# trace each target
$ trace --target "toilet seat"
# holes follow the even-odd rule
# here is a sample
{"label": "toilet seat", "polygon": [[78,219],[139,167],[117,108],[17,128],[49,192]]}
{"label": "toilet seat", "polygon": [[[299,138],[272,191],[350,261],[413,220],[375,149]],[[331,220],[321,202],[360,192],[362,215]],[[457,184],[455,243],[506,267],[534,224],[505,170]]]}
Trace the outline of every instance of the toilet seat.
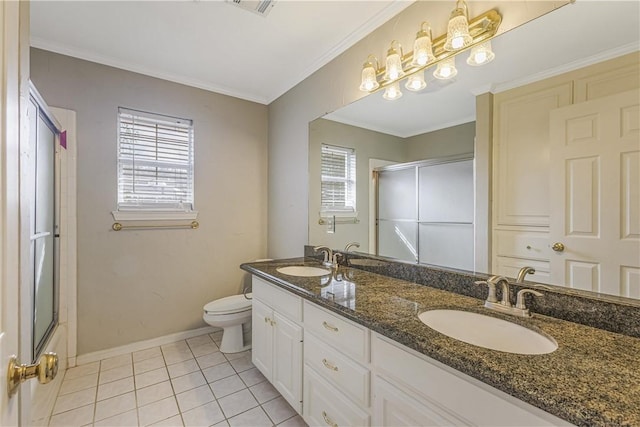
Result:
{"label": "toilet seat", "polygon": [[[222,298],[208,303],[204,307],[205,314],[231,314],[249,310],[251,310],[252,306],[251,300],[247,299],[244,295],[240,294]],[[252,293],[247,293],[247,297],[251,297]]]}

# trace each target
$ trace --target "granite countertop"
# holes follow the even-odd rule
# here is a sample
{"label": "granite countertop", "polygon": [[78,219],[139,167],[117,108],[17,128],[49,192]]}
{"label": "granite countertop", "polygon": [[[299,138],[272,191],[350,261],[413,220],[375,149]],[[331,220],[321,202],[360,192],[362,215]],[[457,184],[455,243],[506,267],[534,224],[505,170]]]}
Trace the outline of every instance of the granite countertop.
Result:
{"label": "granite countertop", "polygon": [[[478,299],[348,267],[340,267],[339,271],[350,284],[345,298],[328,299],[327,286],[344,287],[345,283],[333,282],[327,277],[297,277],[279,273],[276,269],[283,266],[296,265],[320,266],[319,262],[311,257],[242,264],[241,268],[415,350],[526,402],[577,425],[592,426],[640,426],[640,339],[550,317],[539,316],[523,319],[487,310]],[[558,349],[550,354],[538,355],[521,355],[486,349],[462,342],[439,333],[422,323],[417,316],[420,312],[439,308],[462,309],[505,319],[551,336],[558,342]]]}

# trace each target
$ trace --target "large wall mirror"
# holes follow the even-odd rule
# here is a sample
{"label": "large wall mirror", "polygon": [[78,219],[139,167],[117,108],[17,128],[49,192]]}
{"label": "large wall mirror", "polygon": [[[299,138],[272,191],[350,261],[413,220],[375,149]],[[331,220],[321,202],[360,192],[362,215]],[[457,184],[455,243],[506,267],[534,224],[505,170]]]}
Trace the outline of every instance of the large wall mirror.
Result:
{"label": "large wall mirror", "polygon": [[[394,101],[383,100],[381,90],[311,122],[309,128],[309,245],[326,245],[339,250],[352,241],[360,243],[357,251],[395,257],[380,250],[382,211],[389,211],[388,206],[379,207],[379,173],[426,161],[427,166],[436,164],[457,165],[440,169],[430,169],[424,176],[440,175],[448,182],[456,179],[456,168],[471,181],[475,194],[469,201],[464,184],[440,195],[449,204],[441,209],[456,209],[456,197],[466,197],[458,205],[460,210],[474,209],[472,216],[451,214],[459,223],[472,224],[475,242],[473,260],[461,262],[443,260],[425,263],[486,273],[500,273],[513,277],[521,266],[533,263],[539,272],[530,280],[633,298],[640,298],[640,270],[637,260],[614,268],[582,262],[566,265],[561,273],[548,236],[544,247],[538,250],[550,259],[536,262],[536,246],[524,242],[524,255],[503,256],[497,246],[520,245],[519,237],[508,237],[503,243],[500,225],[504,214],[496,211],[520,200],[523,205],[534,204],[536,195],[519,194],[502,203],[507,183],[519,179],[515,168],[528,162],[544,161],[549,169],[557,160],[548,151],[548,146],[536,151],[535,145],[512,162],[511,173],[504,178],[485,164],[478,164],[477,128],[500,130],[492,115],[497,111],[493,106],[481,112],[476,110],[478,96],[492,91],[496,100],[501,94],[588,66],[625,57],[638,67],[640,5],[636,2],[599,2],[579,1],[563,7],[498,36],[492,42],[496,56],[494,61],[482,67],[468,66],[464,52],[456,56],[457,76],[452,80],[435,80],[431,75],[433,69],[426,69],[427,88],[420,92],[404,91],[403,97]],[[324,146],[351,149],[356,167],[353,175],[340,178],[353,183],[354,207],[337,213],[322,206],[322,194],[333,190],[321,182]],[[624,249],[630,257],[640,257],[640,206],[638,166],[640,159],[638,143],[632,142],[615,172],[628,180],[618,192],[626,192],[625,200],[611,207],[617,216],[625,218],[629,245]],[[572,184],[582,192],[591,191],[586,199],[601,201],[605,186],[599,194],[594,179],[595,165],[576,161]],[[575,212],[577,234],[588,234],[587,227],[607,226],[591,212]],[[410,178],[407,185],[393,184],[394,206],[416,192],[414,187],[417,181]],[[501,182],[492,186],[492,201],[483,200],[477,184],[498,176]],[[462,238],[443,234],[438,250],[454,253]],[[548,234],[554,224],[536,224],[535,214],[523,226],[529,236],[541,230]],[[638,107],[630,107],[626,114],[629,129],[638,134]],[[482,155],[490,160],[500,157],[494,133],[493,141]],[[582,124],[565,132],[594,133],[595,127]],[[621,91],[607,83],[599,86],[600,96]],[[423,262],[419,257],[403,256],[401,249],[397,258],[412,262]],[[616,275],[616,286],[608,288],[602,284]],[[518,227],[503,226],[505,236]],[[526,129],[527,123],[514,123],[510,126]],[[548,185],[544,191],[553,192],[555,185]],[[462,164],[470,159],[470,169]]]}

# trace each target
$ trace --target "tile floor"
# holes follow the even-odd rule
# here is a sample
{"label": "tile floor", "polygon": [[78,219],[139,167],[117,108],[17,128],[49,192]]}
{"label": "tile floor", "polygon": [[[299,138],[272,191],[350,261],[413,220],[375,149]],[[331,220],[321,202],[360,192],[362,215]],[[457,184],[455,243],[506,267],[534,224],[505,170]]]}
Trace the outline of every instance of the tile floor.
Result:
{"label": "tile floor", "polygon": [[50,419],[50,426],[199,426],[281,426],[286,427],[307,426],[301,418],[252,364],[250,351],[225,355],[218,350],[222,332],[217,332],[76,367],[67,370]]}

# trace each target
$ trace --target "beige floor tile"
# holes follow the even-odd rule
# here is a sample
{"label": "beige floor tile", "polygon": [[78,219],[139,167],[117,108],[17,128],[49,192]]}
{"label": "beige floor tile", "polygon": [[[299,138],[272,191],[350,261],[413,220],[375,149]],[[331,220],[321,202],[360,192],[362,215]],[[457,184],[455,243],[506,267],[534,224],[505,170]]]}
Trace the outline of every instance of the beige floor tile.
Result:
{"label": "beige floor tile", "polygon": [[136,400],[134,392],[130,392],[107,399],[96,403],[95,418],[96,421],[102,420],[128,411],[136,408]]}
{"label": "beige floor tile", "polygon": [[180,415],[177,415],[170,418],[151,424],[151,426],[158,427],[162,426],[163,427],[181,427],[184,425],[182,419]]}
{"label": "beige floor tile", "polygon": [[49,426],[73,427],[78,426],[83,426],[91,423],[93,419],[95,405],[92,404],[69,411],[52,416]]}
{"label": "beige floor tile", "polygon": [[94,403],[96,396],[96,387],[90,388],[59,396],[56,400],[53,410],[53,415],[68,411],[74,409]]}
{"label": "beige floor tile", "polygon": [[242,372],[238,374],[245,383],[249,387],[267,380],[264,376],[257,368],[253,368]]}
{"label": "beige floor tile", "polygon": [[275,425],[290,418],[295,415],[296,415],[296,411],[289,405],[283,397],[278,398],[270,401],[262,405],[262,407]]}
{"label": "beige floor tile", "polygon": [[133,367],[133,364],[124,365],[107,370],[100,370],[99,384],[103,384],[114,381],[129,377],[133,375]]}
{"label": "beige floor tile", "polygon": [[309,427],[300,415],[293,416],[295,417],[290,418],[279,424],[278,423],[278,427]]}
{"label": "beige floor tile", "polygon": [[251,387],[250,386],[250,390],[259,403],[261,404],[280,396],[280,393],[275,389],[271,383],[267,381],[264,381]]}
{"label": "beige floor tile", "polygon": [[222,398],[217,400],[223,411],[223,412],[228,419],[243,412],[258,406],[258,403],[248,389],[246,389]]}
{"label": "beige floor tile", "polygon": [[146,372],[142,374],[135,376],[135,385],[136,389],[140,389],[155,384],[169,380],[169,377],[166,368],[161,368],[152,371]]}
{"label": "beige floor tile", "polygon": [[133,353],[133,360],[135,364],[135,362],[144,360],[157,357],[162,356],[162,353],[160,347],[154,347],[152,348],[151,348],[139,351]]}
{"label": "beige floor tile", "polygon": [[97,386],[98,378],[98,372],[90,374],[77,378],[69,380],[65,379],[62,384],[59,393],[61,395],[70,393],[93,387]]}
{"label": "beige floor tile", "polygon": [[227,362],[227,360],[224,355],[224,354],[218,351],[218,352],[211,353],[203,356],[197,357],[197,362],[201,369],[205,369],[212,366]]}
{"label": "beige floor tile", "polygon": [[109,370],[115,368],[132,364],[132,356],[130,352],[129,354],[121,355],[101,360],[100,365],[100,370],[102,371]]}
{"label": "beige floor tile", "polygon": [[211,390],[208,385],[204,385],[193,389],[176,395],[177,402],[181,412],[185,412],[198,406],[200,406],[215,400],[214,396]]}
{"label": "beige floor tile", "polygon": [[169,381],[165,381],[151,386],[136,390],[137,404],[139,406],[143,406],[163,399],[174,395],[173,389]]}
{"label": "beige floor tile", "polygon": [[161,354],[160,356],[149,358],[134,362],[134,371],[136,375],[153,370],[165,367],[164,357]]}
{"label": "beige floor tile", "polygon": [[225,353],[225,355],[226,359],[230,361],[236,359],[242,358],[248,356],[250,360],[251,358],[251,351],[250,350],[236,353]]}
{"label": "beige floor tile", "polygon": [[210,383],[227,377],[236,374],[235,370],[232,367],[227,361],[225,363],[213,366],[209,368],[203,369],[203,373],[208,382]]}
{"label": "beige floor tile", "polygon": [[187,339],[186,341],[187,343],[191,348],[196,347],[202,345],[213,344],[213,340],[211,338],[207,333],[203,335]]}
{"label": "beige floor tile", "polygon": [[200,370],[200,369],[195,359],[189,359],[189,360],[170,365],[167,366],[170,378],[173,378],[181,376]]}
{"label": "beige floor tile", "polygon": [[208,354],[212,353],[219,352],[219,349],[216,344],[211,341],[210,339],[210,343],[206,344],[203,344],[195,346],[191,346],[191,350],[194,356],[197,357]]}
{"label": "beige floor tile", "polygon": [[259,406],[250,410],[228,419],[229,425],[232,427],[268,427],[272,426],[272,422],[262,408]]}
{"label": "beige floor tile", "polygon": [[179,414],[179,412],[175,397],[169,397],[162,400],[138,408],[139,426],[145,426],[161,421]]}
{"label": "beige floor tile", "polygon": [[67,369],[65,373],[64,380],[70,380],[82,377],[86,375],[93,374],[99,372],[100,366],[100,361],[95,362],[84,365],[82,365]]}
{"label": "beige floor tile", "polygon": [[102,384],[98,387],[97,398],[98,401],[106,399],[122,394],[129,392],[134,390],[134,381],[133,377],[129,377],[118,380],[104,384]]}
{"label": "beige floor tile", "polygon": [[217,400],[225,396],[230,395],[247,387],[237,374],[229,377],[216,381],[210,384],[211,389],[215,396]]}
{"label": "beige floor tile", "polygon": [[138,420],[137,411],[138,410],[134,409],[99,421],[93,424],[96,427],[138,427]]}
{"label": "beige floor tile", "polygon": [[206,404],[182,413],[183,420],[186,427],[207,426],[212,425],[224,420],[224,416],[217,402],[213,401]]}
{"label": "beige floor tile", "polygon": [[171,379],[174,391],[176,394],[198,387],[207,383],[205,378],[201,371],[197,371],[183,376]]}
{"label": "beige floor tile", "polygon": [[231,360],[229,362],[238,373],[241,372],[251,369],[255,367],[252,362],[250,356],[243,356],[243,357]]}

